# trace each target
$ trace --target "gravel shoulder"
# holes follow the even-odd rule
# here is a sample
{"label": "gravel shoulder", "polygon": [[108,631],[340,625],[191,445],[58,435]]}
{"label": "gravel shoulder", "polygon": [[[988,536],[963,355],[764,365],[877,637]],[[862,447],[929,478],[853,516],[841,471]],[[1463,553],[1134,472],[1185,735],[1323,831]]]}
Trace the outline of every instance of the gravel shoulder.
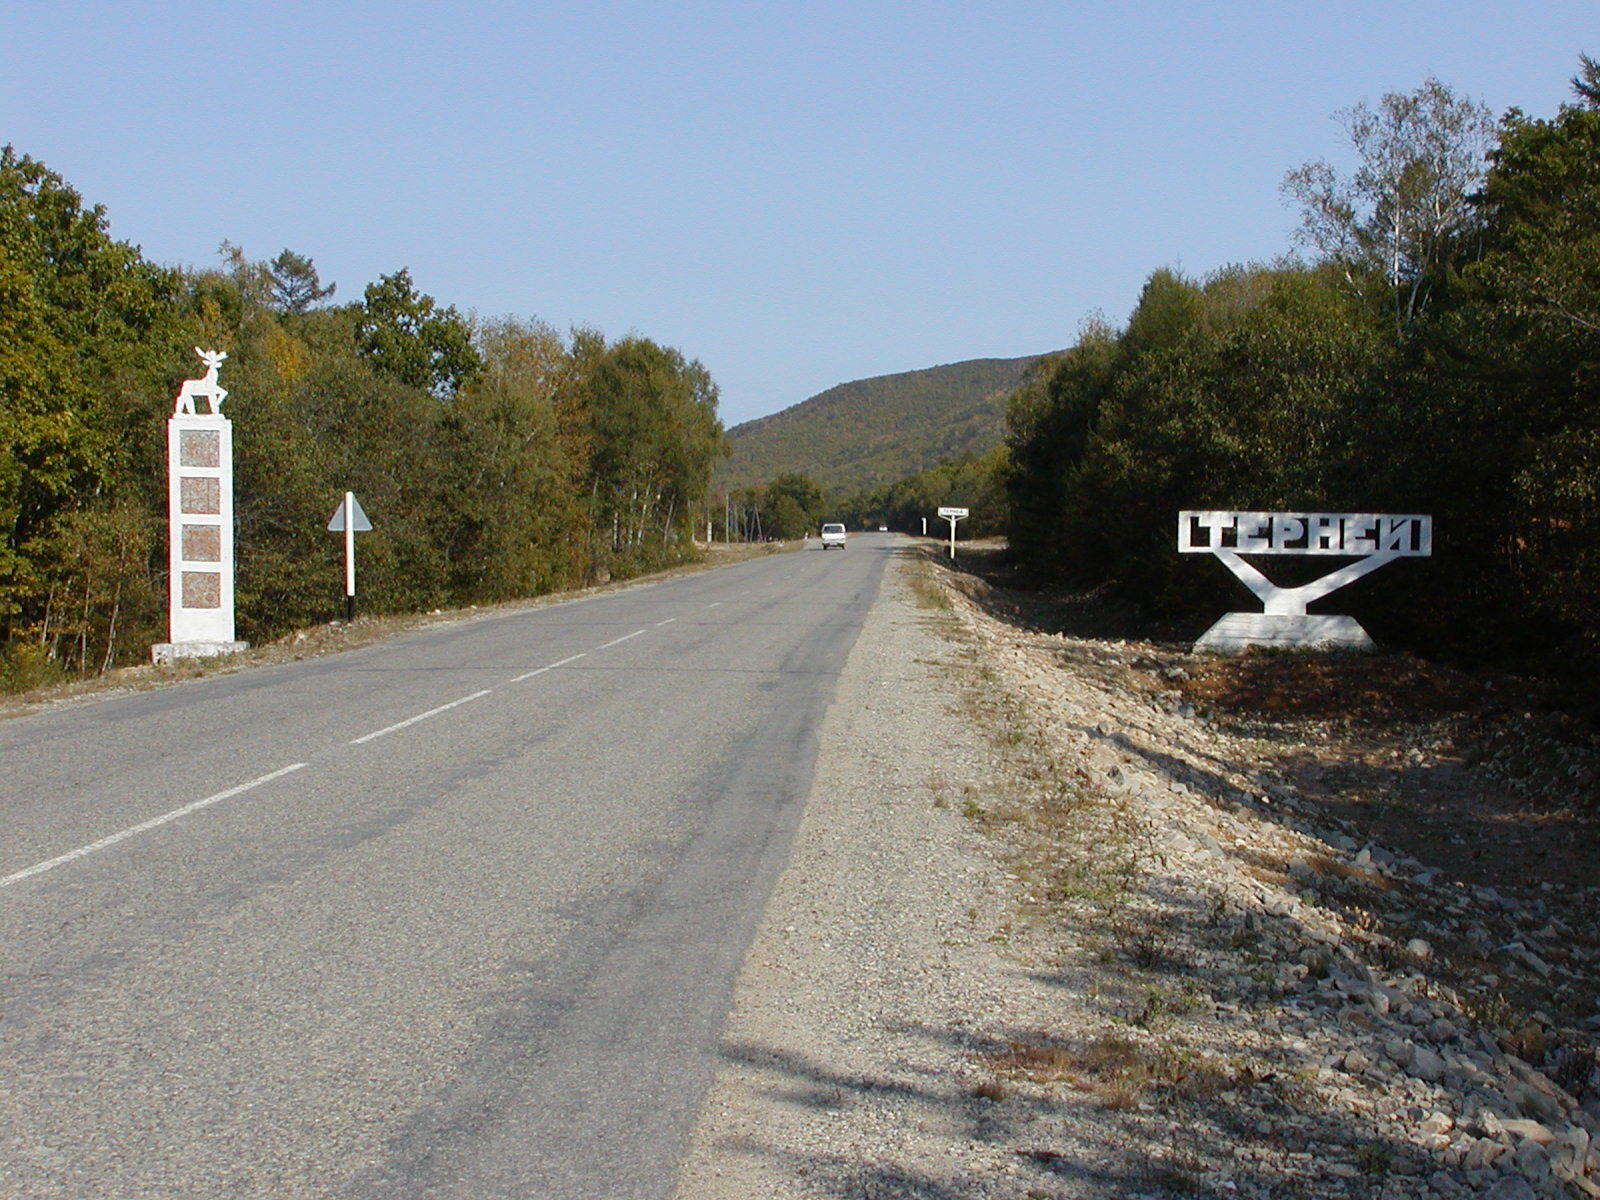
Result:
{"label": "gravel shoulder", "polygon": [[1600,949],[1594,937],[1597,881],[1494,889],[1420,843],[1391,846],[1283,769],[1304,747],[1276,745],[1266,729],[1213,720],[1184,698],[1171,647],[1026,629],[969,600],[970,584],[908,550],[856,644],[822,734],[823,755],[790,866],[775,890],[738,986],[719,1073],[680,1180],[679,1197],[925,1197],[943,1200],[1216,1197],[1600,1197]]}

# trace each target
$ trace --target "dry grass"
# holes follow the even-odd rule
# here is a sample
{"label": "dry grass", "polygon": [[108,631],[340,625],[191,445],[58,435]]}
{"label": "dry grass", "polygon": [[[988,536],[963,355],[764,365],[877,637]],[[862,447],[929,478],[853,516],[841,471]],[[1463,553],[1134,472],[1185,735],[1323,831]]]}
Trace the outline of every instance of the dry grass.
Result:
{"label": "dry grass", "polygon": [[1106,1108],[1131,1109],[1151,1094],[1186,1100],[1206,1099],[1237,1084],[1233,1073],[1216,1059],[1157,1042],[1143,1042],[1122,1034],[1106,1034],[1078,1047],[1043,1035],[1011,1042],[1006,1050],[986,1056],[986,1065],[1001,1079],[1025,1079],[1037,1083],[1061,1083],[1092,1096]]}

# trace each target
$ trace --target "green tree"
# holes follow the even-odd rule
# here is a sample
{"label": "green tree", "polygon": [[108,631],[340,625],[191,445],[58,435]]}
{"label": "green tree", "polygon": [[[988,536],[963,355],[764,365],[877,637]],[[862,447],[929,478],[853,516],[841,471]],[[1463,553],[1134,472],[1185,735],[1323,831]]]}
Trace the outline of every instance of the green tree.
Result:
{"label": "green tree", "polygon": [[574,428],[583,415],[573,408],[572,362],[559,336],[546,325],[503,319],[483,326],[476,334],[485,374],[462,391],[440,423],[440,448],[443,464],[439,504],[448,517],[447,544],[453,592],[467,598],[496,601],[541,592],[583,581],[587,572],[588,508],[585,504],[586,441]]}
{"label": "green tree", "polygon": [[766,536],[786,540],[799,539],[822,520],[824,507],[822,492],[813,480],[801,473],[785,473],[771,480],[761,492],[761,523]]}
{"label": "green tree", "polygon": [[[1462,594],[1479,600],[1480,624],[1502,640],[1510,630],[1538,628],[1533,647],[1561,652],[1568,640],[1551,630],[1552,620],[1600,653],[1600,512],[1600,446],[1600,134],[1595,65],[1586,57],[1574,85],[1577,100],[1549,120],[1508,113],[1480,199],[1483,254],[1464,270],[1417,366],[1417,391],[1429,401],[1430,435],[1415,467],[1473,536],[1455,555],[1465,579],[1446,569]],[[1527,621],[1529,603],[1544,619]]]}
{"label": "green tree", "polygon": [[38,621],[49,585],[29,547],[56,519],[119,488],[139,485],[128,476],[127,465],[149,454],[158,436],[148,418],[166,406],[184,331],[176,306],[178,276],[144,262],[137,248],[110,238],[103,208],[85,206],[79,193],[43,164],[7,146],[0,150],[0,633]]}
{"label": "green tree", "polygon": [[633,336],[608,346],[595,333],[583,331],[573,341],[576,384],[591,427],[590,472],[596,531],[615,564],[625,569],[688,550],[696,517],[704,509],[712,462],[723,452],[722,426],[716,414],[718,393],[703,365],[685,359],[679,351]]}
{"label": "green tree", "polygon": [[337,286],[334,282],[322,286],[318,272],[311,258],[285,248],[269,265],[272,304],[278,311],[288,315],[299,315],[334,294]]}
{"label": "green tree", "polygon": [[355,328],[356,345],[380,372],[440,397],[450,397],[481,374],[483,365],[473,345],[470,328],[453,306],[440,307],[432,297],[417,291],[406,268],[368,284]]}

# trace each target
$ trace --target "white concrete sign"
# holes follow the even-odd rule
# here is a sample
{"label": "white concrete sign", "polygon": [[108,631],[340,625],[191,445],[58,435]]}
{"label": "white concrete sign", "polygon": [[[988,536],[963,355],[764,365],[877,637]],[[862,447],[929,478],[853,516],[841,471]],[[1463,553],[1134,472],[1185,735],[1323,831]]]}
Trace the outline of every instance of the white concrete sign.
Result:
{"label": "white concrete sign", "polygon": [[[1214,511],[1182,511],[1178,519],[1178,550],[1183,553],[1210,553],[1222,561],[1263,603],[1263,613],[1228,613],[1196,643],[1196,648],[1236,653],[1251,645],[1369,649],[1374,645],[1364,629],[1350,616],[1307,615],[1306,606],[1399,557],[1428,557],[1432,552],[1431,516],[1358,513],[1294,513]],[[1264,555],[1360,556],[1358,560],[1300,587],[1279,587],[1240,556]]]}
{"label": "white concrete sign", "polygon": [[187,657],[206,657],[245,650],[247,643],[235,640],[233,463],[231,421],[221,415],[220,406],[227,393],[217,382],[217,370],[227,354],[195,349],[207,368],[203,378],[185,381],[176,397],[174,415],[168,420],[169,510],[169,642],[152,646],[152,658],[159,663]]}

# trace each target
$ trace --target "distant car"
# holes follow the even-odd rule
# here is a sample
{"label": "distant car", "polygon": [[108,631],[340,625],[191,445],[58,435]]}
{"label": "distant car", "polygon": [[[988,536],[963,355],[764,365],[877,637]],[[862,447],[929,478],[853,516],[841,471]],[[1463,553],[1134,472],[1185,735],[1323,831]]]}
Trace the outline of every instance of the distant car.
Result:
{"label": "distant car", "polygon": [[885,525],[880,525],[878,528],[879,532],[887,532],[889,528]]}
{"label": "distant car", "polygon": [[821,528],[821,542],[824,550],[836,547],[843,550],[846,546],[846,529],[843,523],[824,523]]}

